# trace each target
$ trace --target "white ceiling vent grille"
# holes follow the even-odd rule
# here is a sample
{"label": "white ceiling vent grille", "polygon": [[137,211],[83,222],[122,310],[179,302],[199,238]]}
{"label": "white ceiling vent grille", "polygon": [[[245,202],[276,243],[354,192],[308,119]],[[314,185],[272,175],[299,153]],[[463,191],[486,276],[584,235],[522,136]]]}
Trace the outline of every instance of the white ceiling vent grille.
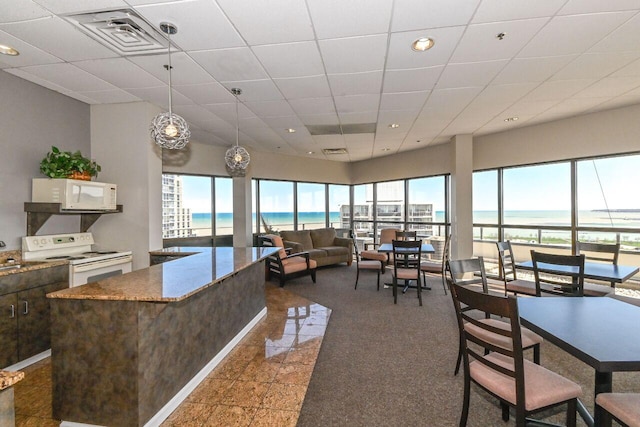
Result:
{"label": "white ceiling vent grille", "polygon": [[345,148],[327,148],[322,150],[322,152],[326,155],[349,154]]}
{"label": "white ceiling vent grille", "polygon": [[311,135],[344,135],[351,134],[376,133],[376,123],[363,123],[359,124],[325,125],[305,125]]}
{"label": "white ceiling vent grille", "polygon": [[120,9],[109,11],[102,11],[71,15],[67,15],[65,18],[96,40],[122,55],[134,55],[164,53],[167,49],[168,42],[165,36],[130,9]]}

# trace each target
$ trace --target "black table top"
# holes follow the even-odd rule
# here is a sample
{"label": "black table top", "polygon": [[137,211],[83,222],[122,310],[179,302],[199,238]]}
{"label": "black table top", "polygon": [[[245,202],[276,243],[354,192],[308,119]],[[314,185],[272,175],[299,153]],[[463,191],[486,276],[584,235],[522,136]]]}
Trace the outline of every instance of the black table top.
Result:
{"label": "black table top", "polygon": [[537,298],[518,298],[518,307],[522,324],[577,358],[588,364],[600,372],[627,371],[640,371],[640,307],[607,297],[539,297]]}
{"label": "black table top", "polygon": [[[378,252],[393,252],[393,245],[390,243],[383,243],[377,248]],[[423,243],[421,246],[421,252],[426,253],[435,253],[435,251],[432,245]]]}
{"label": "black table top", "polygon": [[[592,262],[585,262],[585,272],[584,277],[587,279],[600,280],[608,282],[612,282],[621,283],[627,280],[639,272],[638,267]],[[570,272],[577,272],[577,267],[553,265],[543,263],[539,263],[539,268],[547,271]],[[521,268],[527,270],[533,270],[533,264],[531,260],[517,264],[517,268]]]}

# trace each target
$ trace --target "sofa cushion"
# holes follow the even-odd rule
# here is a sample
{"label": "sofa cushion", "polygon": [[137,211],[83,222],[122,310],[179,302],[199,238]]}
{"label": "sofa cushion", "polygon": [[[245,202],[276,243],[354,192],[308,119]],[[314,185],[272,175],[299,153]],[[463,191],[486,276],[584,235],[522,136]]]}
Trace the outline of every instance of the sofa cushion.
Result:
{"label": "sofa cushion", "polygon": [[350,253],[349,248],[341,246],[326,246],[328,247],[324,247],[318,248],[326,251],[329,256],[343,255],[347,255]]}
{"label": "sofa cushion", "polygon": [[313,249],[313,243],[310,234],[309,230],[302,230],[298,231],[281,231],[280,234],[283,240],[301,243],[305,251]]}
{"label": "sofa cushion", "polygon": [[310,230],[310,236],[313,243],[313,248],[323,248],[335,245],[334,241],[336,237],[336,230],[333,228],[323,228],[323,229]]}
{"label": "sofa cushion", "polygon": [[315,259],[316,260],[320,258],[328,257],[328,253],[323,249],[315,248],[317,249],[311,249],[305,252],[308,252],[311,259]]}

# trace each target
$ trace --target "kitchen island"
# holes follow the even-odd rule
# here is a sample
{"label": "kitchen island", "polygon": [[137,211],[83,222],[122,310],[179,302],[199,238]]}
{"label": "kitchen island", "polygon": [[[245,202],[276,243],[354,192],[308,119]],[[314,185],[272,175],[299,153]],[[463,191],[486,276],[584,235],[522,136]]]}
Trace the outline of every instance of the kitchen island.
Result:
{"label": "kitchen island", "polygon": [[119,276],[49,294],[52,317],[52,354],[53,416],[64,421],[96,425],[129,426],[158,425],[195,387],[266,313],[264,285],[264,259],[278,248],[241,248],[219,247],[215,248],[189,248],[191,255]]}

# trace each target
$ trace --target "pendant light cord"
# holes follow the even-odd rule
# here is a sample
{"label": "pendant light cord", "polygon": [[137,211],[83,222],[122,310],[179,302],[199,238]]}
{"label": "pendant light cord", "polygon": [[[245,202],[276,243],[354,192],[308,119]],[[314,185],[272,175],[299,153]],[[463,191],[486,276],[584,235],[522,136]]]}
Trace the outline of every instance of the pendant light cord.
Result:
{"label": "pendant light cord", "polygon": [[236,147],[240,146],[239,145],[239,99],[237,94],[235,95],[236,99]]}
{"label": "pendant light cord", "polygon": [[167,33],[167,37],[169,45],[168,46],[168,60],[169,66],[168,64],[169,80],[169,109],[170,121],[172,124],[172,84],[171,71],[172,67],[171,60],[171,38],[170,40],[171,29],[168,29]]}

